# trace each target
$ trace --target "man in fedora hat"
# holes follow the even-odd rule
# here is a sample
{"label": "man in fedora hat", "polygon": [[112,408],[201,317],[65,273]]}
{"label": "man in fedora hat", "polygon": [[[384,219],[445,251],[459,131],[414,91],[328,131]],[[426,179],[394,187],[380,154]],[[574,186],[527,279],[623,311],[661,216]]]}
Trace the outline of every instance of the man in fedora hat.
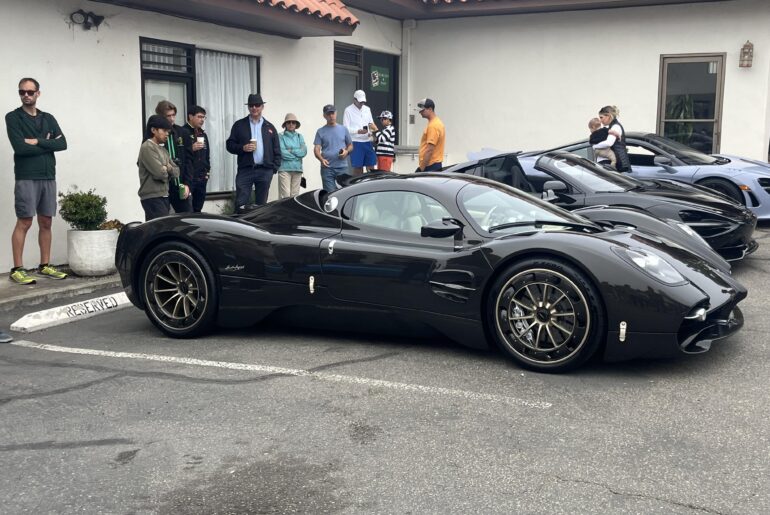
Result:
{"label": "man in fedora hat", "polygon": [[241,208],[247,204],[253,187],[255,192],[255,204],[261,205],[266,203],[271,181],[281,164],[281,153],[278,132],[274,126],[261,115],[265,103],[260,94],[250,94],[247,103],[249,111],[248,116],[235,122],[232,127],[230,135],[226,142],[226,148],[228,152],[237,156],[236,193],[236,209]]}
{"label": "man in fedora hat", "polygon": [[301,125],[295,114],[288,112],[282,126],[284,130],[280,135],[280,143],[282,159],[281,165],[278,171],[279,194],[279,198],[283,198],[292,197],[298,195],[302,178],[303,166],[303,159],[307,153],[307,148],[303,136],[297,130]]}

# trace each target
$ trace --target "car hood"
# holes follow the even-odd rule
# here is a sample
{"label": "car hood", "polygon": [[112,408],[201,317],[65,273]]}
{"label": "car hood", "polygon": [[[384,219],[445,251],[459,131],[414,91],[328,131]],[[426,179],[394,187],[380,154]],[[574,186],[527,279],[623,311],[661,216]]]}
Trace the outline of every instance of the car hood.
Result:
{"label": "car hood", "polygon": [[752,172],[764,175],[770,177],[770,163],[760,161],[738,156],[726,154],[713,154],[713,157],[721,158],[730,161],[723,164],[717,164],[709,166],[702,166],[701,169],[706,169],[712,166],[721,170],[733,170],[743,172]]}
{"label": "car hood", "polygon": [[690,205],[699,208],[706,208],[729,217],[743,218],[747,210],[724,197],[710,193],[696,186],[664,179],[656,179],[654,180],[643,180],[644,186],[639,189],[633,190],[633,193],[644,196],[654,205],[674,201]]}

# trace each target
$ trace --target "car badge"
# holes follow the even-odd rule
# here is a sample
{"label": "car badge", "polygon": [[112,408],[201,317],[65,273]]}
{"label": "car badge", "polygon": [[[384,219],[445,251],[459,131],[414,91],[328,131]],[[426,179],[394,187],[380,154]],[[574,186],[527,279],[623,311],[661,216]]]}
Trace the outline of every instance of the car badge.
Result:
{"label": "car badge", "polygon": [[619,327],[620,331],[619,332],[619,340],[620,342],[624,342],[626,340],[627,322],[623,321],[621,321]]}
{"label": "car badge", "polygon": [[315,283],[315,279],[314,276],[310,276],[308,285],[310,294],[314,294],[315,290],[314,283]]}

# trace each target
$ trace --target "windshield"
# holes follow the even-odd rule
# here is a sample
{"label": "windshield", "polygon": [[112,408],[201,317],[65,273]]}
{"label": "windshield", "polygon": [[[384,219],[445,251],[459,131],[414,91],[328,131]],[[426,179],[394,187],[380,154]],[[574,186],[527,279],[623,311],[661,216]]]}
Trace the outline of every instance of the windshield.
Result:
{"label": "windshield", "polygon": [[651,134],[645,137],[652,143],[657,146],[662,150],[674,156],[688,165],[712,165],[717,163],[718,159],[703,153],[676,141],[656,135]]}
{"label": "windshield", "polygon": [[593,192],[619,192],[631,190],[643,186],[638,180],[625,176],[618,172],[607,170],[591,161],[574,155],[563,153],[549,153],[539,158],[536,164],[536,168],[545,172],[552,172],[557,176],[568,176],[572,181]]}
{"label": "windshield", "polygon": [[[484,232],[490,232],[490,228],[495,228],[495,233],[505,233],[531,231],[535,223],[548,227],[548,222],[554,222],[553,228],[564,230],[576,225],[592,226],[591,222],[533,197],[518,192],[512,188],[503,185],[483,184],[470,184],[462,188],[458,196],[458,205],[477,230]],[[507,224],[517,224],[511,227]]]}

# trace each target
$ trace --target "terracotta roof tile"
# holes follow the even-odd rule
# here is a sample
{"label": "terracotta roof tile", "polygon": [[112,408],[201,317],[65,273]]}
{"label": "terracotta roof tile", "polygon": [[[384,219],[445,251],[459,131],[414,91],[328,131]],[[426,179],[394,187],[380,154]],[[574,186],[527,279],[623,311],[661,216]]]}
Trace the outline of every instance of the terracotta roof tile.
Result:
{"label": "terracotta roof tile", "polygon": [[326,19],[333,22],[355,26],[361,22],[348,9],[340,0],[257,0],[258,3],[299,13]]}

